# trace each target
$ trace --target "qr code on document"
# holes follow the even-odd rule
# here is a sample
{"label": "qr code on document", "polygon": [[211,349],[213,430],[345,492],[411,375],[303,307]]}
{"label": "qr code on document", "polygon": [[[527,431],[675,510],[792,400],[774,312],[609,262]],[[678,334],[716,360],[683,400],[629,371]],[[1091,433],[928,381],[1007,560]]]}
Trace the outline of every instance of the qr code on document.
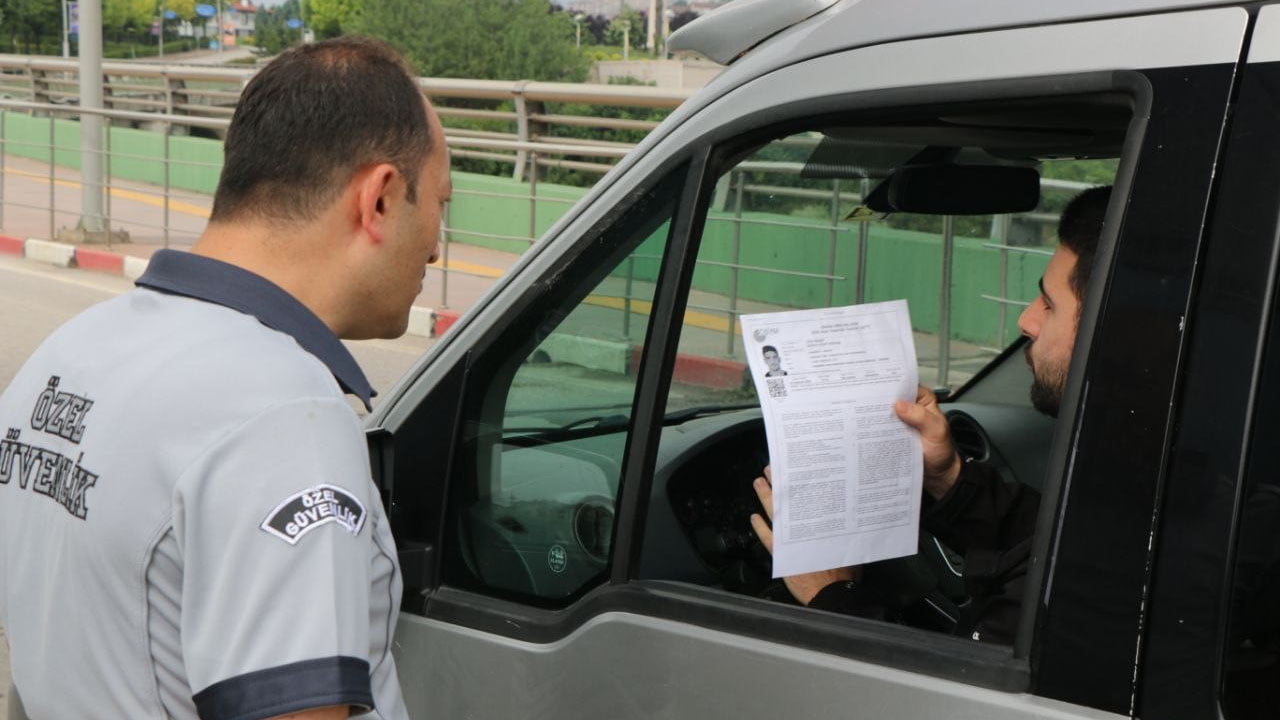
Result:
{"label": "qr code on document", "polygon": [[770,398],[783,398],[787,397],[787,392],[785,382],[786,381],[780,378],[766,380],[768,390]]}

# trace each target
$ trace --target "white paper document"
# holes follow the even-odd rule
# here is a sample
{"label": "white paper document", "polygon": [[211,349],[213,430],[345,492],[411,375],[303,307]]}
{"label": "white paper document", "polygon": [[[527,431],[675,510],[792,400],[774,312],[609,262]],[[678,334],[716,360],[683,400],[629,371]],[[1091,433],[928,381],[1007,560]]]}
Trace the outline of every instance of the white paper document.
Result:
{"label": "white paper document", "polygon": [[910,555],[917,551],[922,482],[922,453],[919,435],[897,417],[893,407],[896,400],[915,401],[918,378],[915,348],[906,300],[853,306],[749,315],[740,317],[746,351],[765,421],[773,487],[773,574],[775,578]]}

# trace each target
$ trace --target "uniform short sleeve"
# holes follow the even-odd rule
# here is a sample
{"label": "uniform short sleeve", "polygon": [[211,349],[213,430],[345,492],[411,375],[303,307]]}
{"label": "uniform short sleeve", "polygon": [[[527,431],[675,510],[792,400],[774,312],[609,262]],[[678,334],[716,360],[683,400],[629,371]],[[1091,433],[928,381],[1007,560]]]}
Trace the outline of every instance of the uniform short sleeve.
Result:
{"label": "uniform short sleeve", "polygon": [[369,521],[371,504],[380,502],[373,490],[365,442],[355,415],[342,399],[320,398],[281,403],[234,428],[184,472],[175,489],[174,529],[183,561],[181,629],[183,657],[197,708],[203,720],[252,720],[336,704],[372,709],[369,657],[371,561],[376,550]]}

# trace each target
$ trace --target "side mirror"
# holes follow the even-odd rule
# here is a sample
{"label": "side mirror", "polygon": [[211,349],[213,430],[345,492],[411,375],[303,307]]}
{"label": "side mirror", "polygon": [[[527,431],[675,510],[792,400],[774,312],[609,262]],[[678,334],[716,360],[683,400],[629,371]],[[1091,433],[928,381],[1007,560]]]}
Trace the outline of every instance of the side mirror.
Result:
{"label": "side mirror", "polygon": [[864,205],[874,211],[883,213],[900,212],[941,215],[986,215],[1025,212],[1037,208],[1040,198],[1040,175],[1034,168],[1017,166],[938,164],[934,165],[908,165],[900,167],[868,194]]}

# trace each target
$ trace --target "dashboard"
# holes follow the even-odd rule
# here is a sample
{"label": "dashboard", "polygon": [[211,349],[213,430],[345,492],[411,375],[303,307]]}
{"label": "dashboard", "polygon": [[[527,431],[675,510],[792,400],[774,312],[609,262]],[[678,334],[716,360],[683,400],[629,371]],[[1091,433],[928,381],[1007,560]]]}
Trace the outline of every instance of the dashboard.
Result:
{"label": "dashboard", "polygon": [[[473,504],[458,527],[473,572],[488,586],[550,599],[566,597],[595,584],[607,569],[620,470],[615,459],[623,456],[627,433],[618,431],[546,443],[503,444],[493,448],[500,468],[495,484]],[[768,461],[763,419],[758,408],[708,415],[664,428],[653,478],[638,577],[685,582],[787,602],[791,598],[780,582],[771,579],[771,557],[750,529],[750,514],[763,512],[751,484]],[[962,454],[994,466],[1008,481],[1040,486],[1054,422],[1028,407],[952,402],[943,406]],[[882,585],[910,624],[944,629],[964,600],[961,559],[923,531],[917,556],[867,566],[864,582]]]}

